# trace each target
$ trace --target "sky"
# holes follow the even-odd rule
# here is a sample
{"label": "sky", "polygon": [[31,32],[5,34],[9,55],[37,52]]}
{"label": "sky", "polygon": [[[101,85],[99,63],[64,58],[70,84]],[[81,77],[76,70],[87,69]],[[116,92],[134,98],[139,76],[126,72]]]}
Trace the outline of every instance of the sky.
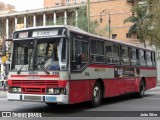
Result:
{"label": "sky", "polygon": [[45,0],[0,0],[0,2],[2,2],[6,4],[10,4],[15,6],[15,10],[17,11],[21,11],[34,9],[43,8],[43,1]]}

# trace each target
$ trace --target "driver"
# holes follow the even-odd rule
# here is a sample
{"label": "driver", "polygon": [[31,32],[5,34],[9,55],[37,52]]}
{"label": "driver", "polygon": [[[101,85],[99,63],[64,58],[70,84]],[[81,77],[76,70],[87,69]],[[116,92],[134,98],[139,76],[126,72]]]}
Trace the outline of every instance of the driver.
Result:
{"label": "driver", "polygon": [[58,61],[54,61],[53,58],[49,58],[46,62],[45,64],[45,68],[51,70],[59,70],[59,62]]}
{"label": "driver", "polygon": [[54,52],[49,52],[45,58],[45,62],[46,60],[44,67],[49,70],[59,70],[60,69],[59,65],[59,61],[54,59]]}

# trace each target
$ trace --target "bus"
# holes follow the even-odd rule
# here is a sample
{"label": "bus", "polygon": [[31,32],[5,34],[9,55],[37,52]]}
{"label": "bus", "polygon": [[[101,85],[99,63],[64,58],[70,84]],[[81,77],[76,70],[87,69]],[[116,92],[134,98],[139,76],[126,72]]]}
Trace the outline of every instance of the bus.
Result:
{"label": "bus", "polygon": [[156,78],[157,74],[156,67],[155,52],[151,50],[139,47],[116,40],[94,35],[72,26],[64,25],[54,25],[56,26],[51,26],[27,28],[13,32],[13,43],[11,65],[11,69],[8,76],[8,91],[7,96],[8,100],[19,101],[30,101],[46,103],[47,105],[64,104],[74,104],[89,101],[93,107],[99,106],[103,98],[118,96],[122,94],[133,93],[138,97],[143,97],[146,90],[156,87]]}

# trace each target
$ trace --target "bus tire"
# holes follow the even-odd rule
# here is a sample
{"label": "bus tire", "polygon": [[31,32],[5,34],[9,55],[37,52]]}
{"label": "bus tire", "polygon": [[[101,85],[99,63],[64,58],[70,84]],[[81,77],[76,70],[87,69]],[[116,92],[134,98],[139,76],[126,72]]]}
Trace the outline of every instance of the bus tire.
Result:
{"label": "bus tire", "polygon": [[92,107],[96,107],[100,105],[102,100],[102,87],[99,82],[96,82],[93,88],[92,93],[91,105]]}
{"label": "bus tire", "polygon": [[142,80],[140,83],[139,87],[139,91],[140,92],[136,93],[136,97],[141,98],[145,97],[144,96],[145,91],[146,89],[145,82]]}

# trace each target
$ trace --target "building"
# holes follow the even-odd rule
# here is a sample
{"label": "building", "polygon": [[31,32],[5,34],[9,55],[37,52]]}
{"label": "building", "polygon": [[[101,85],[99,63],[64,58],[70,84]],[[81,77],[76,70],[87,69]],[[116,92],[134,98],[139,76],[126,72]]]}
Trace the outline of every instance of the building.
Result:
{"label": "building", "polygon": [[[88,2],[86,1],[90,1],[89,7],[90,9],[90,21],[97,20],[99,24],[99,29],[98,27],[97,31],[104,30],[102,35],[108,37],[109,37],[109,32],[108,28],[109,24],[108,20],[109,18],[109,13],[110,15],[110,21],[111,19],[110,26],[110,36],[111,38],[124,41],[125,42],[134,43],[138,42],[136,34],[129,34],[128,31],[130,27],[133,24],[129,23],[124,24],[124,19],[131,15],[130,9],[134,6],[134,1],[136,0],[44,0],[44,8],[42,9],[17,12],[10,12],[3,14],[0,15],[0,39],[2,40],[3,36],[6,36],[7,38],[11,37],[11,34],[14,30],[28,27],[37,26],[43,26],[47,25],[60,24],[57,22],[59,22],[58,18],[61,17],[63,18],[63,24],[69,24],[68,19],[69,17],[70,19],[69,13],[71,9],[75,9],[75,19],[75,24],[74,24],[76,27],[76,22],[78,19],[78,8],[82,7],[83,6],[88,7]],[[102,13],[103,22],[101,24],[100,21],[100,15],[103,10],[107,10],[106,11]]]}
{"label": "building", "polygon": [[[88,4],[88,1],[90,1],[89,7],[90,9],[90,19],[91,21],[96,20],[98,21],[100,26],[98,30],[97,31],[104,29],[104,31],[102,32],[106,31],[105,35],[107,37],[109,37],[109,32],[107,35],[107,33],[109,30],[107,30],[107,28],[109,25],[108,21],[109,17],[109,13],[110,14],[110,35],[111,38],[120,40],[125,42],[134,43],[139,43],[137,39],[137,38],[136,34],[129,34],[128,31],[130,27],[133,24],[129,23],[125,23],[124,25],[124,20],[128,17],[134,13],[129,12],[134,5],[135,0],[44,0],[44,7],[54,7],[59,6],[72,5],[84,3],[85,3],[87,8]],[[100,23],[100,15],[103,10],[105,10],[102,15],[103,21],[104,22]],[[105,31],[105,27],[106,29]]]}
{"label": "building", "polygon": [[[2,2],[0,2],[0,15],[10,13],[15,12],[15,6],[8,4],[6,4]],[[4,36],[4,31],[3,33],[4,28],[3,30],[4,26],[3,22],[1,22],[0,27],[0,32],[1,30],[0,35],[0,44],[2,44],[2,40]]]}
{"label": "building", "polygon": [[83,3],[87,3],[87,0],[44,0],[44,5],[45,9],[46,7],[50,7],[61,6],[66,5],[74,5]]}

